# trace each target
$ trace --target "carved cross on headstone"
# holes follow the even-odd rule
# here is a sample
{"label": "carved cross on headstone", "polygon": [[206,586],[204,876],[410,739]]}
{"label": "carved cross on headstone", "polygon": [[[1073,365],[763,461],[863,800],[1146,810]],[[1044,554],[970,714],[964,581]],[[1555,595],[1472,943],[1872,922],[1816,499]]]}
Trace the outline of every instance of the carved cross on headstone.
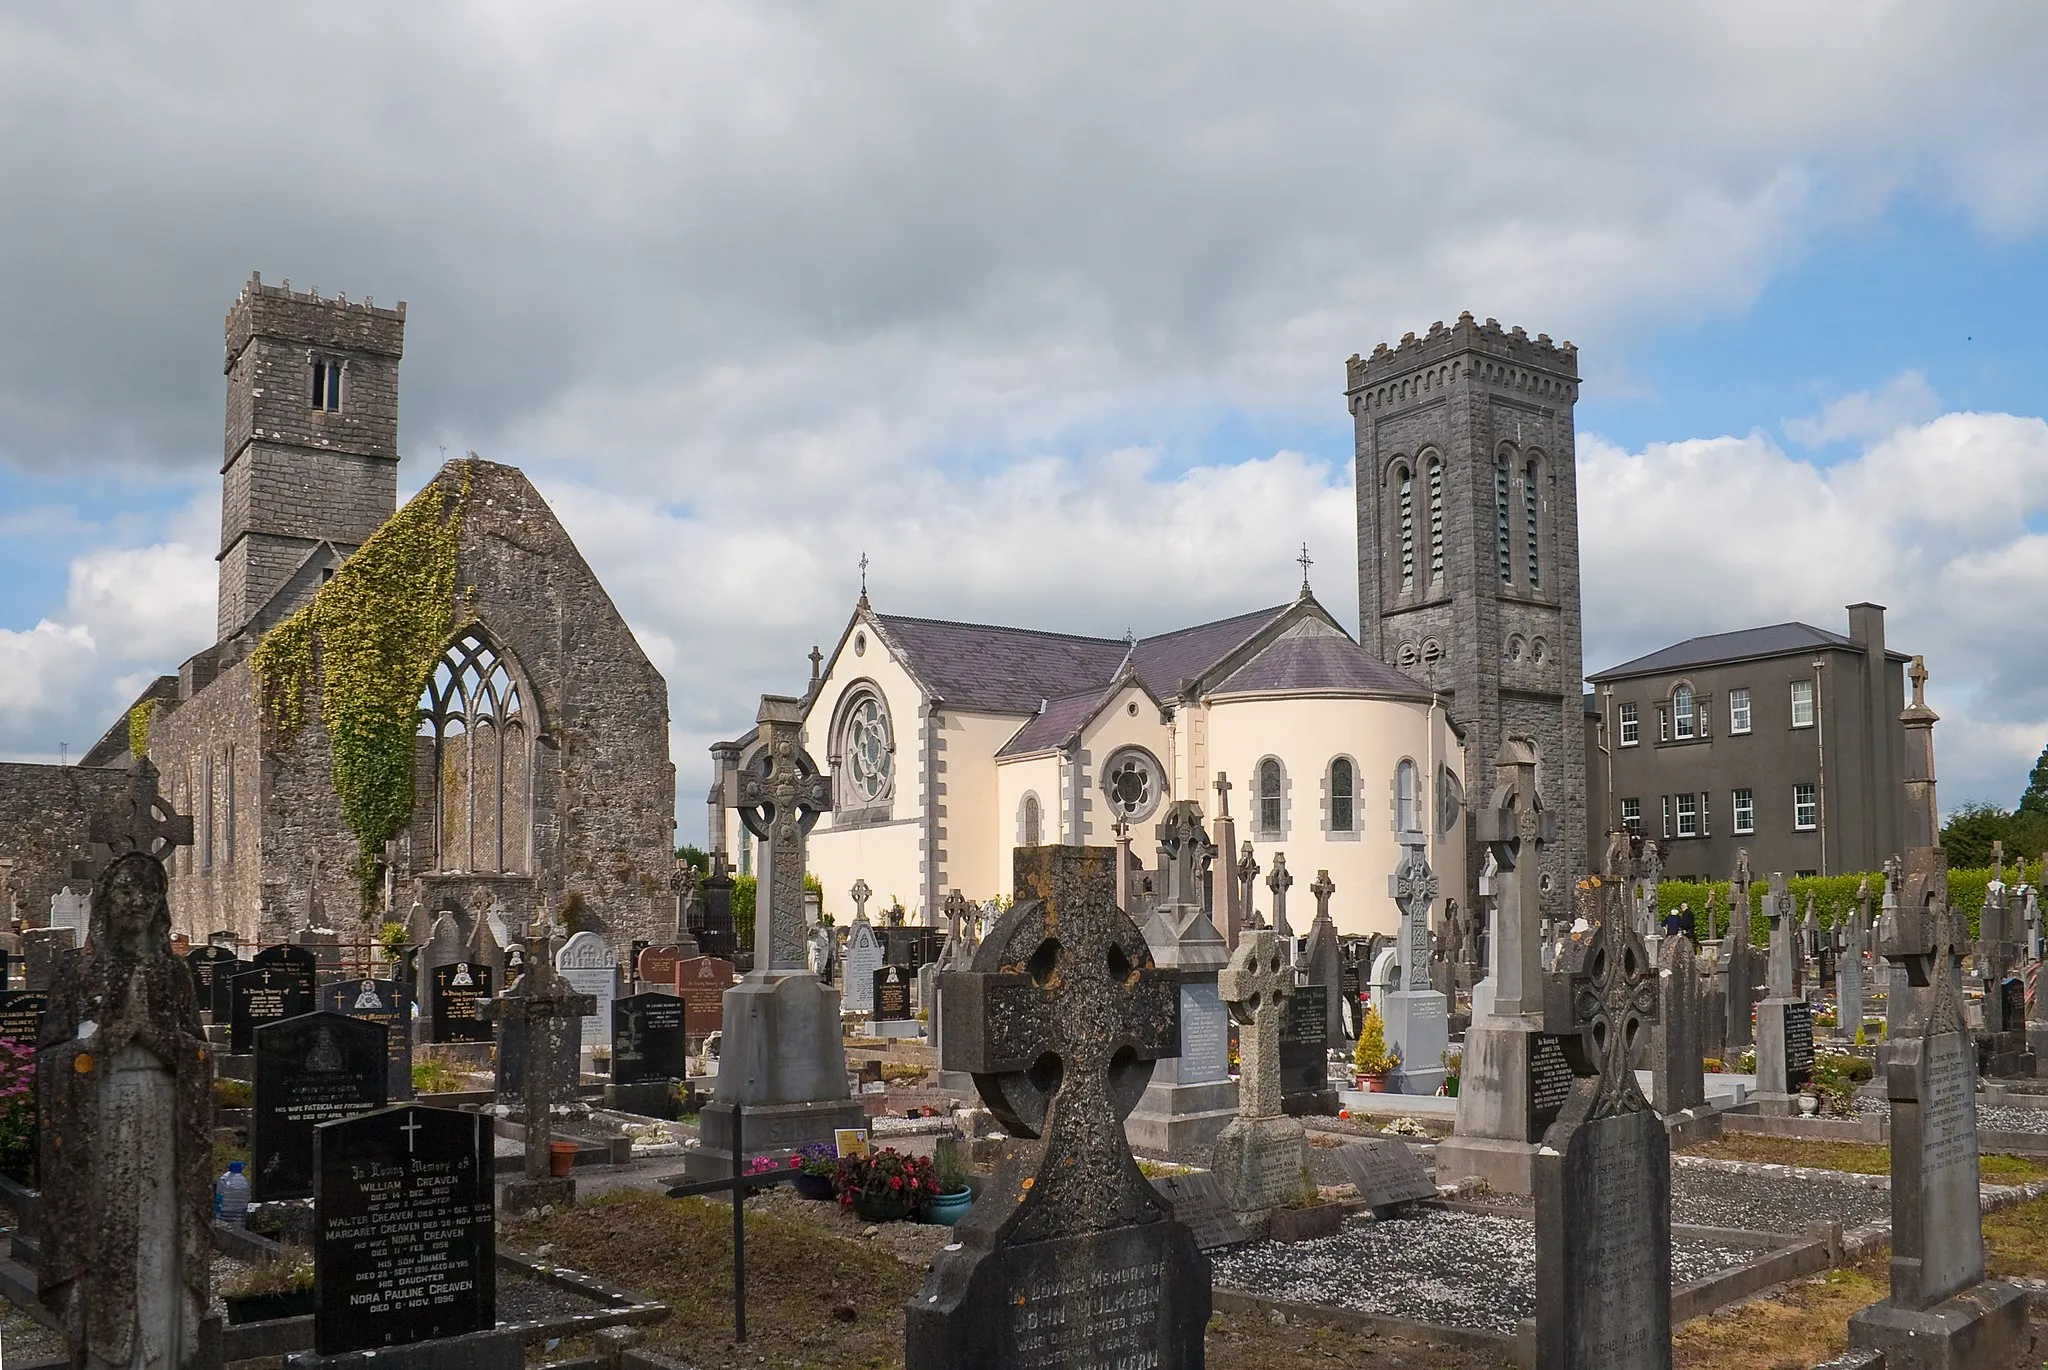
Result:
{"label": "carved cross on headstone", "polygon": [[1236,877],[1238,881],[1245,928],[1254,928],[1264,926],[1263,920],[1256,909],[1254,899],[1260,867],[1255,858],[1251,840],[1247,839],[1242,844],[1241,853],[1235,868]]}
{"label": "carved cross on headstone", "polygon": [[1128,913],[1132,912],[1130,824],[1121,816],[1112,824],[1115,846],[1116,867],[1115,876],[1115,899],[1119,907]]}
{"label": "carved cross on headstone", "polygon": [[1658,894],[1663,866],[1662,846],[1654,840],[1644,840],[1638,878],[1641,896],[1636,915],[1636,926],[1639,935],[1648,936],[1658,930]]}
{"label": "carved cross on headstone", "polygon": [[1913,691],[1913,699],[1910,707],[1917,709],[1926,709],[1924,693],[1926,683],[1929,678],[1929,673],[1925,666],[1923,657],[1915,656],[1907,673],[1912,683]]}
{"label": "carved cross on headstone", "polygon": [[1191,801],[1178,801],[1168,806],[1157,829],[1157,834],[1165,886],[1162,902],[1170,905],[1199,906],[1202,902],[1201,876],[1213,857],[1214,849],[1202,825],[1199,807]]}
{"label": "carved cross on headstone", "polygon": [[1496,986],[1494,1013],[1500,1017],[1542,1013],[1543,1008],[1543,964],[1545,936],[1537,926],[1542,918],[1540,868],[1541,850],[1553,840],[1555,819],[1543,806],[1535,782],[1536,757],[1528,740],[1511,736],[1495,762],[1496,782],[1487,807],[1473,815],[1474,836],[1485,843],[1497,869],[1492,957]]}
{"label": "carved cross on headstone", "polygon": [[96,814],[89,828],[88,838],[94,845],[93,873],[95,877],[115,858],[130,851],[140,851],[165,860],[172,847],[193,845],[195,831],[191,817],[177,815],[159,793],[157,770],[146,756],[133,758],[128,789],[116,811]]}
{"label": "carved cross on headstone", "polygon": [[1729,936],[1744,945],[1749,945],[1751,940],[1751,920],[1754,910],[1751,894],[1752,880],[1747,849],[1739,849],[1736,870],[1731,882]]}
{"label": "carved cross on headstone", "polygon": [[509,990],[492,1000],[487,1011],[500,1024],[522,1023],[526,1038],[520,1087],[525,1129],[524,1178],[532,1184],[549,1177],[552,1110],[560,1101],[555,1096],[558,1037],[573,1024],[597,1011],[595,996],[576,993],[555,969],[553,941],[557,930],[545,908],[536,908],[528,935],[529,952],[525,971]]}
{"label": "carved cross on headstone", "polygon": [[[1419,840],[1402,845],[1403,858],[1395,873],[1389,877],[1389,893],[1403,912],[1400,949],[1401,987],[1406,990],[1426,990],[1430,988],[1430,965],[1431,949],[1430,914],[1439,892],[1439,883],[1428,862],[1424,842]],[[1420,839],[1421,833],[1409,833],[1402,836]]]}
{"label": "carved cross on headstone", "polygon": [[1316,921],[1329,921],[1329,905],[1336,888],[1327,869],[1321,869],[1310,887],[1310,892],[1316,902]]}
{"label": "carved cross on headstone", "polygon": [[1113,853],[1105,849],[1043,846],[1016,852],[1017,901],[976,953],[972,970],[941,974],[939,994],[945,1006],[944,1068],[972,1072],[984,1100],[1009,1133],[1045,1140],[1040,1167],[1017,1194],[1015,1240],[1026,1241],[1062,1232],[1114,1226],[1136,1219],[1148,1189],[1131,1159],[1121,1126],[1148,1084],[1156,1060],[1178,1054],[1179,973],[1156,966],[1142,933],[1114,903]]}
{"label": "carved cross on headstone", "polygon": [[1767,971],[1767,991],[1770,998],[1792,998],[1795,993],[1795,952],[1793,944],[1796,901],[1789,892],[1783,873],[1772,873],[1764,911],[1770,922],[1770,938]]}
{"label": "carved cross on headstone", "polygon": [[1631,1063],[1639,1045],[1646,1042],[1659,1014],[1657,973],[1632,922],[1628,893],[1636,867],[1629,837],[1619,833],[1609,847],[1607,880],[1602,887],[1604,914],[1595,921],[1590,944],[1571,980],[1573,1013],[1583,1033],[1584,1050],[1600,1080],[1585,1121],[1648,1109]]}
{"label": "carved cross on headstone", "polygon": [[1228,795],[1233,787],[1224,772],[1218,771],[1212,787],[1218,796],[1219,801],[1218,818],[1229,818]]}
{"label": "carved cross on headstone", "polygon": [[800,743],[802,700],[764,695],[758,719],[762,744],[752,765],[738,774],[737,797],[741,819],[750,832],[767,843],[767,857],[757,896],[756,971],[806,970],[810,959],[803,903],[804,839],[821,815],[832,808],[831,777],[819,771]]}
{"label": "carved cross on headstone", "polygon": [[949,940],[958,943],[964,938],[966,926],[972,912],[972,906],[966,897],[959,890],[955,889],[949,893],[942,906],[942,910],[947,920]]}
{"label": "carved cross on headstone", "polygon": [[1278,1117],[1282,1112],[1280,1041],[1286,1017],[1286,1001],[1293,994],[1295,977],[1274,930],[1261,927],[1246,929],[1227,967],[1218,974],[1218,991],[1239,1026],[1239,1117],[1247,1119]]}
{"label": "carved cross on headstone", "polygon": [[1286,904],[1287,892],[1294,882],[1291,873],[1287,870],[1284,852],[1276,852],[1266,883],[1272,895],[1273,909],[1272,925],[1276,935],[1284,939],[1293,936],[1286,915]]}
{"label": "carved cross on headstone", "polygon": [[849,893],[856,907],[855,921],[868,922],[866,906],[873,894],[865,879],[857,878]]}

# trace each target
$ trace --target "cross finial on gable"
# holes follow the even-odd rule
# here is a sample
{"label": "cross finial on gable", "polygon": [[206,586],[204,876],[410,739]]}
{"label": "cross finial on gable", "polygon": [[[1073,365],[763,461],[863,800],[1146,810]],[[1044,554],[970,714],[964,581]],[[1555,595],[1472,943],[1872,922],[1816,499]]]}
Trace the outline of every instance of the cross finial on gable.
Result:
{"label": "cross finial on gable", "polygon": [[863,550],[859,562],[861,577],[860,600],[860,607],[869,608],[867,577],[869,559],[867,555]]}
{"label": "cross finial on gable", "polygon": [[1305,596],[1310,592],[1309,569],[1313,562],[1305,542],[1303,542],[1297,562],[1302,568],[1303,579],[1302,584],[1302,592]]}

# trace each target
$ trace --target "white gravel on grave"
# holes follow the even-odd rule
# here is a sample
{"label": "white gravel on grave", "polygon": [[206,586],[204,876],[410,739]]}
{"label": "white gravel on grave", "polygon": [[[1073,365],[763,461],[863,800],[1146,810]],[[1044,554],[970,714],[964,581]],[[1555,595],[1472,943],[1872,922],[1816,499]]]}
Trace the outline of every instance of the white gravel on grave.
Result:
{"label": "white gravel on grave", "polygon": [[[1291,1301],[1341,1307],[1414,1320],[1512,1333],[1518,1322],[1534,1315],[1535,1230],[1528,1219],[1450,1210],[1425,1210],[1391,1221],[1352,1219],[1332,1237],[1297,1243],[1260,1242],[1212,1254],[1215,1283],[1220,1287]],[[1751,1260],[1758,1252],[1682,1241],[1673,1243],[1673,1284],[1682,1284]]]}
{"label": "white gravel on grave", "polygon": [[[1979,1100],[1975,1106],[1979,1130],[1988,1130],[2048,1134],[2048,1109],[2042,1108],[1987,1104]],[[1888,1100],[1859,1096],[1853,1101],[1858,1115],[1888,1116],[1891,1107]]]}

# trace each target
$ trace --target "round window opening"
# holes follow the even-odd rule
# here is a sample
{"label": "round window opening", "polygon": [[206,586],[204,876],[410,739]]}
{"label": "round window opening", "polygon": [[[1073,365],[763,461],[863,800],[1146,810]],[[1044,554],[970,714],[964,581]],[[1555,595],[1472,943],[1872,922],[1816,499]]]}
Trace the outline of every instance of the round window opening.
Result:
{"label": "round window opening", "polygon": [[1131,701],[1127,706],[1127,712],[1129,716],[1134,717],[1138,716],[1139,712],[1139,704],[1135,701]]}
{"label": "round window opening", "polygon": [[854,640],[854,650],[857,657],[864,655],[866,644],[865,633],[857,633]]}
{"label": "round window opening", "polygon": [[1148,753],[1134,749],[1114,754],[1105,770],[1102,785],[1111,809],[1117,817],[1130,821],[1138,821],[1150,816],[1158,804],[1161,790],[1161,778],[1157,764]]}

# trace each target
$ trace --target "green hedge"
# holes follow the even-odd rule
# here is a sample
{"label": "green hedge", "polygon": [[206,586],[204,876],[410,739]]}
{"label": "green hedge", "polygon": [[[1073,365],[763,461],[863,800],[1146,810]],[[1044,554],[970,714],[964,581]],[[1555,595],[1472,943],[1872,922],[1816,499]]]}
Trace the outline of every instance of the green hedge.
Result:
{"label": "green hedge", "polygon": [[[1803,920],[1808,896],[1813,897],[1817,918],[1824,928],[1832,928],[1856,909],[1858,885],[1867,877],[1871,893],[1873,920],[1878,916],[1883,885],[1881,872],[1824,877],[1793,877],[1786,883],[1796,902],[1799,916]],[[1723,935],[1729,911],[1731,883],[1664,880],[1658,886],[1659,915],[1675,913],[1681,904],[1689,904],[1697,919],[1701,938]],[[1992,872],[1987,868],[1949,870],[1949,898],[1951,906],[1966,919],[1969,936],[1974,938]],[[1768,938],[1768,921],[1760,910],[1769,891],[1767,876],[1757,876],[1751,887],[1752,942],[1761,946]],[[2015,863],[2006,868],[2008,885],[2024,880],[2040,884],[2041,862]],[[1709,890],[1714,891],[1716,924],[1710,933],[1704,922]]]}

